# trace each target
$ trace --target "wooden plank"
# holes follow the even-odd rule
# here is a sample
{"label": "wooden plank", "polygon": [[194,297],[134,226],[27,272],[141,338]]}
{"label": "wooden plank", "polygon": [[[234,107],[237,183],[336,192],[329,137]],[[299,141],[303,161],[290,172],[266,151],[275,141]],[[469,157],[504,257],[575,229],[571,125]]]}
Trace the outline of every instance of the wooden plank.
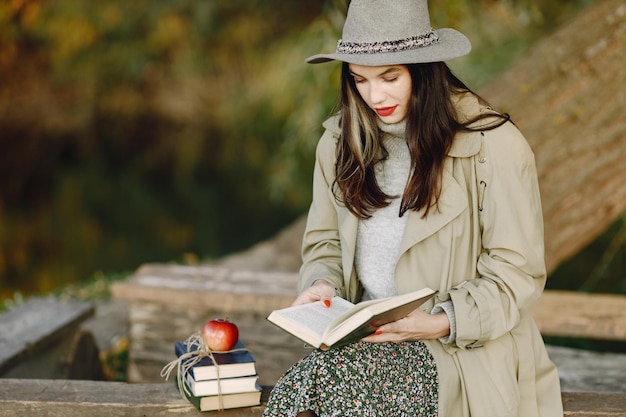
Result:
{"label": "wooden plank", "polygon": [[[289,305],[296,295],[297,273],[269,272],[239,270],[209,265],[195,266],[187,266],[163,264],[146,264],[125,281],[113,284],[112,289],[113,296],[119,299],[159,303],[168,306],[211,306],[213,310],[226,314],[237,313],[249,313],[266,315],[273,310]],[[611,340],[626,340],[626,296],[609,294],[595,294],[566,291],[546,290],[533,308],[533,314],[542,333],[546,335]]]}
{"label": "wooden plank", "polygon": [[[196,417],[200,415],[196,409],[180,396],[173,383],[163,384],[132,384],[113,382],[25,379],[0,379],[0,417],[29,416],[62,417],[82,417],[92,415],[103,417],[169,416],[186,417]],[[209,416],[216,415],[227,417],[250,417],[262,415],[263,406],[252,407],[204,413]],[[266,386],[264,393],[266,399],[270,388]]]}
{"label": "wooden plank", "polygon": [[290,305],[296,295],[297,273],[269,272],[238,270],[208,265],[191,266],[163,264],[146,264],[137,270],[134,274],[124,281],[113,284],[111,290],[114,298],[132,301],[145,301],[161,303],[165,305],[190,306],[188,305],[213,306],[225,313],[245,312],[267,314],[275,309]]}
{"label": "wooden plank", "polygon": [[[103,417],[132,417],[140,415],[148,415],[188,417],[200,415],[195,408],[181,398],[173,384],[133,384],[109,382],[56,380],[0,379],[0,417],[12,417],[18,415],[24,415],[40,417],[82,417],[86,415],[97,415]],[[626,393],[563,393],[564,417],[622,417],[626,415]],[[241,417],[261,416],[271,387],[265,385],[262,397],[262,406],[203,413],[208,416]]]}
{"label": "wooden plank", "polygon": [[556,291],[545,291],[533,308],[533,315],[542,334],[551,336],[555,336],[626,341],[626,296],[611,294],[595,294],[566,291]]}
{"label": "wooden plank", "polygon": [[556,366],[560,377],[561,390],[569,392],[626,392],[626,353],[600,352],[586,350],[560,346],[546,345],[549,357]]}
{"label": "wooden plank", "polygon": [[626,416],[626,393],[605,393],[575,392],[573,393],[562,393],[562,397],[564,410],[564,417],[622,417]]}
{"label": "wooden plank", "polygon": [[51,298],[31,298],[24,303],[0,315],[0,374],[4,373],[24,359],[30,357],[62,336],[78,326],[78,324],[94,314],[95,310],[93,304],[89,302],[75,300],[67,301],[61,301]]}

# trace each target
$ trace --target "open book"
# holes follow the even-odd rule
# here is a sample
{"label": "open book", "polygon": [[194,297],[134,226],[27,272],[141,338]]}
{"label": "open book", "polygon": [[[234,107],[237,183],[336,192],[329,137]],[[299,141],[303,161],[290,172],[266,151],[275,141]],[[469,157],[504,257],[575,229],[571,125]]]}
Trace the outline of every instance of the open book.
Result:
{"label": "open book", "polygon": [[435,293],[431,288],[425,288],[418,291],[392,297],[361,302],[356,305],[340,297],[334,297],[329,308],[325,307],[319,302],[289,307],[273,311],[266,319],[312,346],[324,350],[358,340],[374,332],[377,327],[404,317],[432,297]]}

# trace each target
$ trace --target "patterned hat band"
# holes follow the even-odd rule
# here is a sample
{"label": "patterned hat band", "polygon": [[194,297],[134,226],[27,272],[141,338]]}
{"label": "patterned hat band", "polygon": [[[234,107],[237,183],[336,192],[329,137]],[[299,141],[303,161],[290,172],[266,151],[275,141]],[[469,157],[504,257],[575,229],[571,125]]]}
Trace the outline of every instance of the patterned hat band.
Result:
{"label": "patterned hat band", "polygon": [[341,38],[338,42],[337,53],[342,54],[372,54],[393,52],[397,52],[416,49],[428,46],[439,42],[439,36],[432,30],[420,35],[398,40],[390,41],[368,42],[344,42]]}

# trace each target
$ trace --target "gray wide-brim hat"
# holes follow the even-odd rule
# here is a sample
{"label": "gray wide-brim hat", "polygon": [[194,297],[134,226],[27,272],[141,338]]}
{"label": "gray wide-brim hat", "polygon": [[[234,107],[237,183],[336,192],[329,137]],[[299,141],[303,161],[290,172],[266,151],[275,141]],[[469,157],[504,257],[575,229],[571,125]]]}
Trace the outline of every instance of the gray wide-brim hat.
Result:
{"label": "gray wide-brim hat", "polygon": [[337,49],[334,53],[313,55],[306,59],[306,63],[315,64],[336,60],[366,66],[377,66],[445,61],[463,56],[471,51],[471,43],[467,37],[455,29],[447,28],[433,30],[430,21],[427,0],[351,0],[343,30],[342,37],[338,42]]}

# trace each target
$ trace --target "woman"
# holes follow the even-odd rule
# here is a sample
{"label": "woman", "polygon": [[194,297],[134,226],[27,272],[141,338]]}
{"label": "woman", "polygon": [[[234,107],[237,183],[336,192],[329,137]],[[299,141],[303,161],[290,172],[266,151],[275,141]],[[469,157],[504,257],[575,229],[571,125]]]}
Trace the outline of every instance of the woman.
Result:
{"label": "woman", "polygon": [[303,242],[303,260],[296,303],[320,302],[327,306],[335,293],[353,302],[404,293],[428,287],[438,290],[436,298],[399,321],[380,326],[375,333],[358,342],[324,352],[316,350],[291,368],[276,385],[266,407],[265,416],[452,416],[505,417],[562,416],[559,380],[529,310],[545,285],[542,214],[534,158],[525,139],[506,116],[496,113],[454,76],[443,62],[469,53],[470,45],[466,37],[453,29],[431,30],[426,0],[352,0],[336,53],[309,57],[308,63],[342,60],[341,112],[324,123],[326,130],[317,147],[313,197]]}

